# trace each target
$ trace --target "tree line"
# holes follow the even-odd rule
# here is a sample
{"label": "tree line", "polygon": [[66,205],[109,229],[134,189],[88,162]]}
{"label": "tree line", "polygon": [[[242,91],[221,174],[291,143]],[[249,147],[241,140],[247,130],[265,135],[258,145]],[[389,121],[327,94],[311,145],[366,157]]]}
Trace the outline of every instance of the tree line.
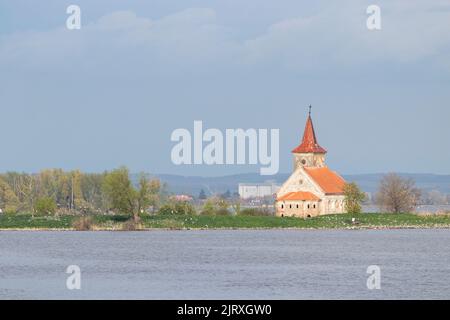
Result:
{"label": "tree line", "polygon": [[197,208],[189,201],[181,201],[171,197],[166,188],[158,179],[149,179],[147,175],[143,173],[139,175],[138,181],[131,181],[129,171],[125,166],[114,170],[101,173],[84,173],[78,170],[70,171],[64,171],[60,169],[48,169],[35,174],[12,172],[0,174],[0,209],[3,214],[31,213],[32,217],[36,215],[45,216],[71,214],[114,214],[131,215],[136,223],[140,216],[155,213],[165,215],[225,215],[231,214],[230,208],[235,214],[254,215],[267,215],[271,214],[265,209],[247,209],[241,210],[239,198],[233,198],[229,190],[223,194],[207,197],[204,192],[200,199],[201,207]]}
{"label": "tree line", "polygon": [[[145,174],[140,174],[138,181],[134,182],[130,179],[129,171],[125,166],[114,170],[101,173],[84,173],[78,170],[70,171],[64,171],[60,169],[52,169],[44,170],[36,174],[9,172],[0,175],[0,212],[10,214],[19,213],[31,213],[31,215],[76,214],[123,214],[132,215],[134,220],[138,221],[140,215],[155,212],[162,214],[196,214],[196,210],[191,203],[184,201],[171,201],[164,185],[157,179],[151,179]],[[404,179],[395,174],[388,174],[381,180],[375,201],[384,212],[400,213],[413,212],[420,200],[421,196],[412,179]],[[223,195],[207,198],[203,193],[200,197],[204,205],[198,213],[206,215],[223,215],[230,214],[229,207],[236,214],[267,215],[271,214],[266,210],[241,210],[239,199],[232,199],[229,192]],[[347,213],[358,213],[362,211],[361,204],[365,199],[365,195],[355,183],[345,185],[345,205]]]}
{"label": "tree line", "polygon": [[0,175],[0,209],[5,213],[27,212],[33,215],[38,214],[73,213],[82,213],[89,214],[110,212],[132,214],[137,219],[138,215],[148,209],[157,207],[164,196],[163,187],[158,179],[149,179],[146,174],[141,174],[137,183],[131,181],[128,169],[124,166],[114,170],[101,173],[84,173],[78,170],[70,171],[64,171],[60,169],[52,169],[44,170],[36,174],[9,172]]}

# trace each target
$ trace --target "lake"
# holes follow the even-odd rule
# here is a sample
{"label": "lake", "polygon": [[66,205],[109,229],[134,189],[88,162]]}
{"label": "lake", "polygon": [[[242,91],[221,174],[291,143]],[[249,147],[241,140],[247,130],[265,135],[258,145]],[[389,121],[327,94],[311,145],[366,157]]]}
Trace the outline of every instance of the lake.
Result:
{"label": "lake", "polygon": [[[202,231],[95,232],[50,232],[0,231],[0,299],[411,299],[450,299],[450,230],[336,230],[330,231],[310,230],[235,230],[219,231]],[[65,269],[70,265],[78,265],[81,270],[81,290],[67,290]],[[367,290],[367,267],[375,264],[381,269],[381,290]]]}

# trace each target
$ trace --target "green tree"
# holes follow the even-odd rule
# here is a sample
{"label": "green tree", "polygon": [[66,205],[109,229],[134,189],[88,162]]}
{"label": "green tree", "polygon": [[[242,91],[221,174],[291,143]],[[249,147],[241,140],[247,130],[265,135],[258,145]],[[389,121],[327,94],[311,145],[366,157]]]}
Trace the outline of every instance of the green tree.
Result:
{"label": "green tree", "polygon": [[203,215],[226,215],[230,213],[228,210],[229,204],[226,200],[220,197],[212,197],[206,200],[204,204],[201,213]]}
{"label": "green tree", "polygon": [[204,204],[202,209],[201,212],[202,215],[214,215],[216,210],[215,204],[213,200],[211,199],[207,199]]}
{"label": "green tree", "polygon": [[134,206],[137,195],[135,190],[132,185],[131,181],[129,177],[129,170],[125,167],[121,167],[110,172],[106,173],[103,183],[103,190],[109,201],[111,208],[118,211],[119,213],[130,214],[134,215],[135,220],[138,220],[137,213]]}
{"label": "green tree", "polygon": [[344,189],[345,201],[344,199],[345,207],[347,213],[361,213],[362,210],[361,203],[365,200],[366,196],[364,192],[362,192],[356,183],[352,182],[353,183],[349,183],[345,184]]}
{"label": "green tree", "polygon": [[8,172],[3,176],[6,183],[7,182],[11,189],[14,193],[17,198],[19,203],[18,208],[19,211],[29,211],[34,217],[35,202],[38,197],[38,184],[37,182],[38,180],[36,175],[14,172]]}
{"label": "green tree", "polygon": [[18,209],[19,205],[19,200],[11,188],[4,180],[0,178],[0,209],[1,209],[6,213],[16,213]]}
{"label": "green tree", "polygon": [[129,171],[125,166],[106,173],[103,183],[103,190],[110,202],[112,208],[122,213],[128,214],[132,214],[135,222],[139,222],[139,215],[150,206],[154,206],[158,204],[160,188],[160,184],[158,180],[148,180],[144,174],[141,174],[138,185],[138,189],[134,188],[129,176]]}
{"label": "green tree", "polygon": [[137,207],[138,213],[142,213],[146,210],[151,206],[154,208],[159,204],[159,194],[161,186],[159,180],[149,180],[146,175],[142,173],[139,180],[139,186],[137,192]]}
{"label": "green tree", "polygon": [[196,213],[194,208],[190,202],[186,201],[174,201],[164,204],[159,210],[159,214],[164,215],[195,215]]}
{"label": "green tree", "polygon": [[36,206],[35,210],[37,214],[42,215],[53,215],[56,213],[57,207],[56,203],[54,199],[50,197],[41,197],[43,198],[39,198],[36,202]]}
{"label": "green tree", "polygon": [[74,170],[64,175],[67,182],[68,188],[68,194],[65,199],[69,199],[69,207],[72,209],[81,209],[85,208],[88,204],[85,200],[83,196],[82,185],[82,181],[84,174],[78,170]]}
{"label": "green tree", "polygon": [[103,191],[102,187],[106,173],[102,174],[83,174],[80,181],[80,186],[83,198],[86,203],[87,207],[91,210],[106,210],[108,206],[107,198]]}

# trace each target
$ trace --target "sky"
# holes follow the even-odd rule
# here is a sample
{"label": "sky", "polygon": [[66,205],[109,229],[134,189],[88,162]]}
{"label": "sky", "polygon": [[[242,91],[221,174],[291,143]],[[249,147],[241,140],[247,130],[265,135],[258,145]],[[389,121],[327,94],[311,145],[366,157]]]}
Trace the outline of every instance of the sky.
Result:
{"label": "sky", "polygon": [[[175,165],[171,160],[171,151],[175,144],[170,138],[173,131],[181,127],[192,131],[194,120],[201,120],[205,129],[259,128],[280,130],[280,172],[290,172],[292,168],[291,150],[299,144],[310,104],[319,143],[328,150],[327,164],[342,174],[397,172],[450,174],[450,2],[438,0],[345,1],[255,0],[179,0],[173,1],[65,0],[15,1],[0,0],[0,172],[11,171],[36,172],[45,168],[78,169],[89,172],[100,172],[124,165],[134,172],[213,176],[259,171],[260,165]],[[81,30],[66,29],[67,8],[71,3],[81,7]],[[381,8],[381,30],[368,30],[366,9],[373,3]]]}

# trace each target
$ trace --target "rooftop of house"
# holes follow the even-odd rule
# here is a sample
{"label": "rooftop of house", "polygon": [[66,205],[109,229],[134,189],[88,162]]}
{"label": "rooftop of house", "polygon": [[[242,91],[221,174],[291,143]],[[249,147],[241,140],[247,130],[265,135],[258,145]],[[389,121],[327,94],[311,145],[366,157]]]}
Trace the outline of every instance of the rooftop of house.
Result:
{"label": "rooftop of house", "polygon": [[323,191],[326,194],[343,194],[344,191],[345,181],[340,175],[326,167],[304,167],[305,172],[310,176]]}
{"label": "rooftop of house", "polygon": [[318,201],[321,199],[318,197],[310,192],[304,192],[298,191],[300,192],[291,192],[284,195],[277,199],[277,201]]}

